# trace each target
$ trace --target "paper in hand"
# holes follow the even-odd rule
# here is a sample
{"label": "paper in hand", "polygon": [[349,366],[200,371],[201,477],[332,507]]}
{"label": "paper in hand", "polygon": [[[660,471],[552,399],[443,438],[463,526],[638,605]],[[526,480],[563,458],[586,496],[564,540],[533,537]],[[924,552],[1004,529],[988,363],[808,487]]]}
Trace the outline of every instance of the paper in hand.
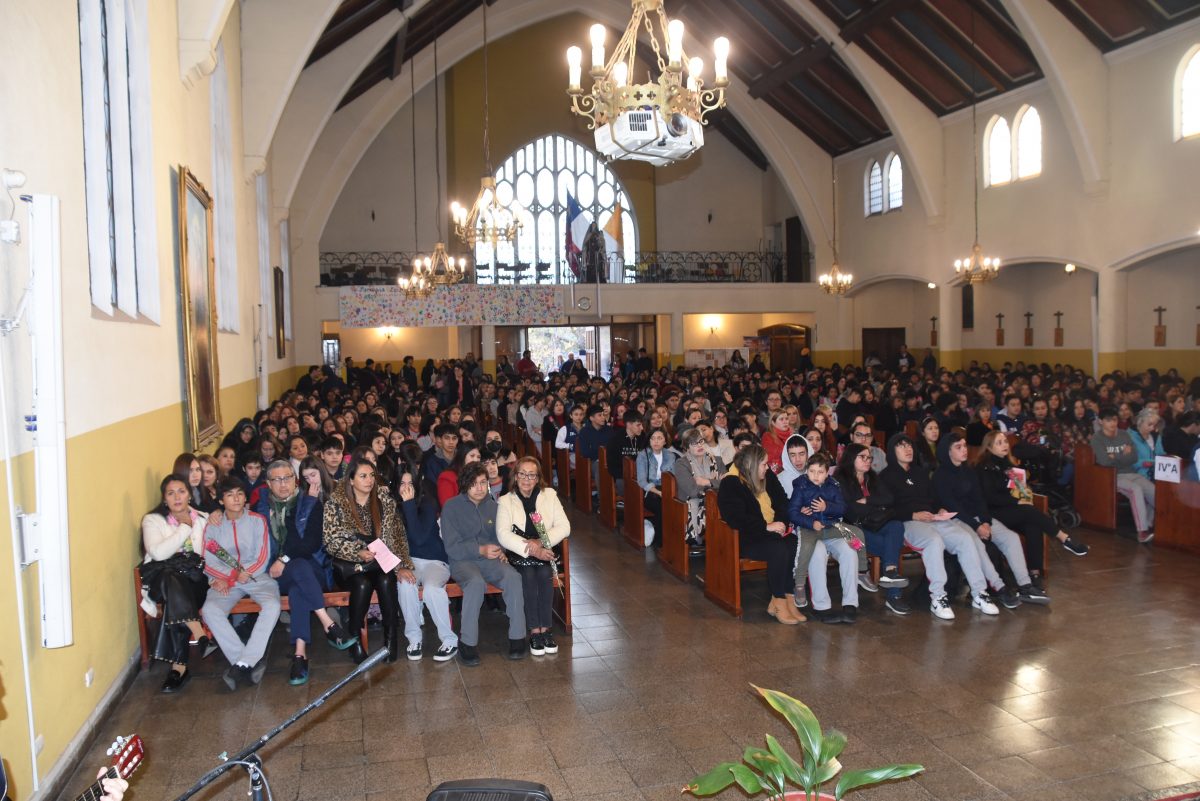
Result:
{"label": "paper in hand", "polygon": [[368,550],[375,554],[376,560],[385,573],[389,573],[395,569],[401,562],[381,539],[375,539],[368,544]]}
{"label": "paper in hand", "polygon": [[939,512],[934,514],[934,521],[945,521],[954,518],[958,513],[950,511],[946,511],[944,512]]}

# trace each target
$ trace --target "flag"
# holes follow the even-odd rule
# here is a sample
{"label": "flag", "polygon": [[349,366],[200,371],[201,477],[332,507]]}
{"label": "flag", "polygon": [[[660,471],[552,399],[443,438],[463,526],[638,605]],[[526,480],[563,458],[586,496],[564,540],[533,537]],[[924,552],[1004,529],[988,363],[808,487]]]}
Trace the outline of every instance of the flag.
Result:
{"label": "flag", "polygon": [[609,269],[609,283],[622,283],[624,278],[624,259],[623,244],[622,207],[618,201],[613,212],[603,231]]}
{"label": "flag", "polygon": [[568,206],[566,220],[566,250],[568,265],[577,279],[582,275],[582,248],[587,234],[592,222],[591,216],[581,207],[573,196],[569,192],[567,196]]}

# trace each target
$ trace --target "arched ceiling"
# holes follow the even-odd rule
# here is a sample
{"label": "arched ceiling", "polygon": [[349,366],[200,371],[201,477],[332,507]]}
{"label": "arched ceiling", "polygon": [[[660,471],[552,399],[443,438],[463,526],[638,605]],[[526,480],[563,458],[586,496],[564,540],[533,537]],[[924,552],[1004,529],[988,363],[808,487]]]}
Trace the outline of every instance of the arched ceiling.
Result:
{"label": "arched ceiling", "polygon": [[[860,82],[862,72],[846,65],[844,49],[855,45],[931,112],[940,117],[969,105],[973,97],[986,98],[1042,78],[1043,70],[1001,0],[759,0],[668,0],[667,12],[683,19],[700,42],[724,32],[734,42],[731,71],[746,84],[751,98],[761,98],[832,156],[842,154],[894,134],[871,89]],[[1045,0],[1104,53],[1200,15],[1200,0]],[[407,61],[478,8],[483,0],[439,0],[420,9],[377,53],[340,100],[339,107],[349,104],[380,82],[396,78]],[[406,12],[415,0],[343,0],[311,52],[306,66],[311,66],[393,11]],[[735,130],[731,136],[748,155],[754,154],[753,142]],[[751,157],[762,164],[761,151]]]}

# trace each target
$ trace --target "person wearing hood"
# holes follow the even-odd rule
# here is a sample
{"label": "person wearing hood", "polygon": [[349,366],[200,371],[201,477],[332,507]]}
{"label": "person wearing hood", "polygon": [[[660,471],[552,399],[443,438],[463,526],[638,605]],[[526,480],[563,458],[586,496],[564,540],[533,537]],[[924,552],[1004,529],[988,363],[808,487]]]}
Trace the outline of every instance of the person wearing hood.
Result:
{"label": "person wearing hood", "polygon": [[801,434],[794,434],[787,439],[783,452],[782,470],[778,475],[779,481],[790,501],[795,481],[806,473],[808,459],[813,455],[813,449],[806,439]]}
{"label": "person wearing hood", "polygon": [[[952,432],[942,439],[938,447],[939,466],[934,472],[933,481],[937,496],[943,507],[957,513],[958,519],[973,528],[977,536],[975,541],[982,565],[991,583],[1000,582],[999,599],[1006,608],[1014,608],[1022,602],[1041,604],[1049,603],[1049,598],[1043,591],[1032,584],[1025,558],[1020,536],[997,519],[992,519],[984,498],[978,475],[968,463],[968,448],[964,435]],[[1004,585],[999,575],[989,575],[994,569],[984,543],[989,540],[1003,554],[1018,584],[1016,592]]]}
{"label": "person wearing hood", "polygon": [[966,523],[953,519],[955,514],[938,506],[931,480],[925,470],[914,463],[914,448],[912,440],[906,434],[898,433],[889,439],[887,448],[888,466],[879,476],[880,484],[892,497],[891,518],[904,521],[905,543],[921,554],[930,585],[931,611],[939,619],[952,620],[955,616],[945,592],[947,576],[942,553],[947,551],[956,556],[971,588],[973,607],[989,615],[998,615],[999,611],[989,597],[987,579],[975,544],[976,534]]}

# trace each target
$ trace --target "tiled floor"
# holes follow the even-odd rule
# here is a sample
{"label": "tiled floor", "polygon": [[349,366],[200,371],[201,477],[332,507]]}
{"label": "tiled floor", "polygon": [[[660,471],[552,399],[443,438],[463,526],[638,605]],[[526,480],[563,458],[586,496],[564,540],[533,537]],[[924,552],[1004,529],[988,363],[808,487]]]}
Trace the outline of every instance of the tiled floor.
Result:
{"label": "tiled floor", "polygon": [[[475,669],[426,661],[381,666],[275,741],[262,752],[276,800],[421,799],[440,781],[493,775],[542,782],[558,801],[676,799],[683,782],[774,732],[790,748],[797,747],[787,728],[750,692],[749,683],[785,690],[811,705],[825,726],[839,728],[851,738],[842,763],[853,768],[898,761],[923,763],[928,770],[915,780],[855,793],[859,801],[958,801],[1037,797],[1045,801],[1094,801],[1170,795],[1166,790],[1200,782],[1200,561],[1107,535],[1083,533],[1094,549],[1086,560],[1052,552],[1050,607],[1022,607],[989,620],[959,604],[955,623],[939,622],[923,611],[903,620],[882,612],[881,596],[866,596],[857,626],[780,626],[766,617],[764,579],[749,577],[746,619],[735,621],[705,599],[698,584],[684,585],[594,522],[575,515],[572,555],[575,632],[558,655],[510,662],[501,655],[503,620],[497,612],[484,612],[483,665]],[[288,687],[286,643],[280,630],[263,685],[229,695],[218,678],[224,659],[214,655],[180,697],[160,696],[163,666],[141,674],[63,797],[74,799],[103,760],[103,746],[117,734],[138,731],[147,743],[149,761],[133,780],[130,800],[174,799],[225,750],[234,752],[324,690],[352,667],[346,657],[323,645],[315,649],[313,678],[305,688]],[[198,798],[244,799],[244,777],[232,775]]]}

